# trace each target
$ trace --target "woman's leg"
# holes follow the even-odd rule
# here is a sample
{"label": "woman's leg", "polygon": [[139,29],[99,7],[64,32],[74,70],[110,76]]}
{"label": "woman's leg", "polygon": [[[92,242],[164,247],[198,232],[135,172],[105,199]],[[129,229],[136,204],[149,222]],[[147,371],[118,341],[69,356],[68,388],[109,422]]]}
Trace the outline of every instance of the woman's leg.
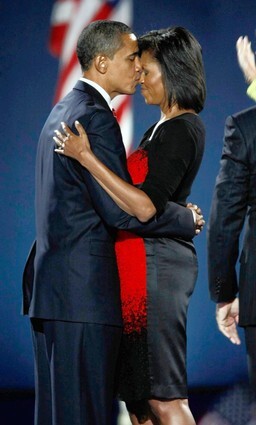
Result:
{"label": "woman's leg", "polygon": [[149,405],[154,415],[157,419],[159,425],[197,425],[190,410],[187,399],[160,400],[154,399],[149,400]]}
{"label": "woman's leg", "polygon": [[140,424],[147,425],[156,425],[159,423],[155,421],[154,422],[150,419],[149,419],[144,422],[139,422],[135,414],[129,414],[129,415],[131,422],[132,425],[142,425]]}

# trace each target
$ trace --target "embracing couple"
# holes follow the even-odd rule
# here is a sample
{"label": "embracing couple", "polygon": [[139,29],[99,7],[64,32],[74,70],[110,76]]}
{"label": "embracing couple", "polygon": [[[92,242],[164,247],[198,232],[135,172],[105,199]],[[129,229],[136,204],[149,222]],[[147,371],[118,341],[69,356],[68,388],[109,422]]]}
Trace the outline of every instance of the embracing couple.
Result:
{"label": "embracing couple", "polygon": [[[77,44],[77,54],[83,74],[70,93],[53,108],[41,132],[38,147],[36,165],[36,238],[25,267],[23,279],[23,312],[30,316],[35,358],[35,380],[36,390],[35,425],[109,425],[112,403],[116,394],[125,401],[133,424],[195,424],[187,399],[186,352],[186,324],[188,303],[197,279],[197,260],[192,238],[201,231],[204,224],[200,209],[186,202],[203,156],[205,136],[204,126],[198,115],[203,108],[205,99],[205,78],[200,45],[191,33],[182,27],[173,27],[149,32],[137,39],[132,30],[123,23],[112,21],[94,21],[82,31]],[[139,83],[147,105],[157,105],[160,109],[159,120],[146,131],[138,148],[127,160],[118,123],[112,112],[111,102],[117,95],[134,93]]]}

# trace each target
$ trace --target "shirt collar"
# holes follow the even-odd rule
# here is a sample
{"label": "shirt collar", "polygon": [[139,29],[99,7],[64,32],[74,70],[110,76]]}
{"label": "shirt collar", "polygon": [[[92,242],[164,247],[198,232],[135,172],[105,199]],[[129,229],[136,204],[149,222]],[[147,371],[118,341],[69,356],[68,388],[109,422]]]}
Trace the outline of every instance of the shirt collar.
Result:
{"label": "shirt collar", "polygon": [[83,77],[81,77],[80,80],[83,81],[96,89],[103,97],[106,101],[109,106],[109,107],[112,111],[111,99],[109,95],[100,85],[93,81]]}

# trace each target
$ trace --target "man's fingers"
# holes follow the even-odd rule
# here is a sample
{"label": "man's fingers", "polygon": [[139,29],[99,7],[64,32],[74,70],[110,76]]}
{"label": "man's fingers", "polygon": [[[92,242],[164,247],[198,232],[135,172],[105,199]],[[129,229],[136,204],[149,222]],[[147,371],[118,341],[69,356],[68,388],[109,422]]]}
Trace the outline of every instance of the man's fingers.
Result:
{"label": "man's fingers", "polygon": [[196,223],[196,227],[201,228],[205,225],[205,219],[204,221],[203,216],[200,217],[202,218],[197,218]]}
{"label": "man's fingers", "polygon": [[240,338],[239,338],[235,324],[230,325],[228,326],[223,324],[219,324],[218,322],[218,327],[221,333],[227,337],[232,343],[236,345],[240,345],[241,343]]}
{"label": "man's fingers", "polygon": [[241,343],[241,341],[239,337],[237,336],[239,335],[230,337],[230,341],[234,344],[236,345],[240,345]]}

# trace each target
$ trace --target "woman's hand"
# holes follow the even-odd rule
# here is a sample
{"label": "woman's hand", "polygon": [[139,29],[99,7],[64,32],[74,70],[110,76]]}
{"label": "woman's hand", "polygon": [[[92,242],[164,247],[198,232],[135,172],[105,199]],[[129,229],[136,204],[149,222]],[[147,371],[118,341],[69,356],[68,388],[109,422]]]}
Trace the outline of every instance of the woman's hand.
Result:
{"label": "woman's hand", "polygon": [[83,163],[84,166],[86,166],[85,161],[87,157],[89,157],[92,152],[90,146],[89,140],[85,131],[82,125],[77,121],[75,121],[75,126],[79,134],[78,135],[74,134],[71,130],[65,123],[61,123],[63,129],[63,133],[55,129],[55,134],[57,134],[53,138],[58,147],[54,151],[58,153],[75,159]]}

